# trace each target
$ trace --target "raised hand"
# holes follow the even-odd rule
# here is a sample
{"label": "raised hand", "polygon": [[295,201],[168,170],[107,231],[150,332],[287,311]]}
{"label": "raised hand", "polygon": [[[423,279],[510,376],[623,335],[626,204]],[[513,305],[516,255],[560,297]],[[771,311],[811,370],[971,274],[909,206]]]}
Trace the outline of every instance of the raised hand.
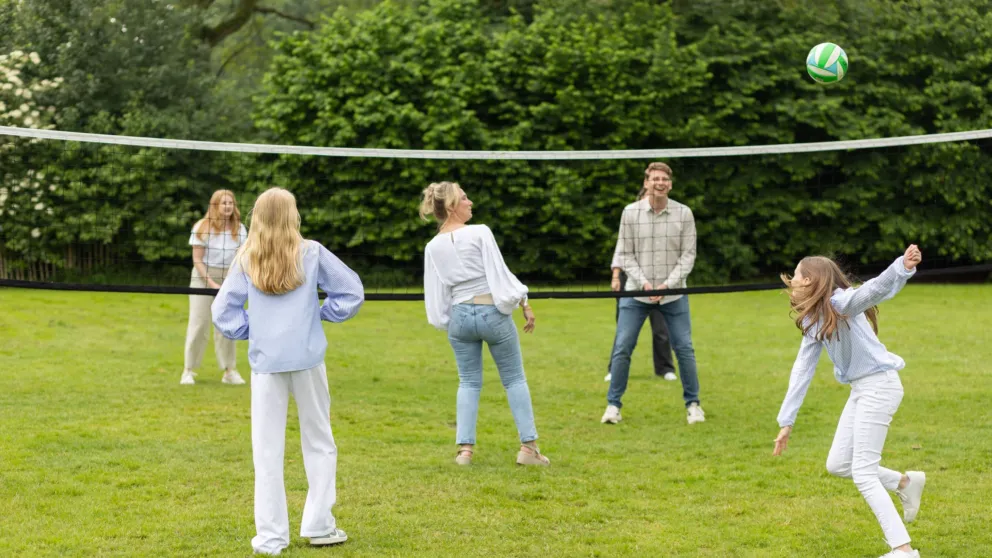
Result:
{"label": "raised hand", "polygon": [[915,244],[911,244],[906,249],[903,260],[904,266],[907,271],[912,270],[921,262],[922,258],[921,252]]}

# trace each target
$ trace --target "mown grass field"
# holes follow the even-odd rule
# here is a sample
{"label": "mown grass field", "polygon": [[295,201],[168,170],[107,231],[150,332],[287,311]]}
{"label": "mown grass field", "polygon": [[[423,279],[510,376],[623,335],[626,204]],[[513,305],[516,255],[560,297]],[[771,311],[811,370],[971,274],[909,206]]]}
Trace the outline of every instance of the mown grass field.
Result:
{"label": "mown grass field", "polygon": [[[785,456],[772,458],[776,416],[799,341],[782,292],[695,296],[691,304],[706,423],[687,426],[678,382],[657,381],[651,372],[648,327],[636,352],[621,425],[600,425],[607,385],[602,381],[614,329],[612,300],[534,301],[539,328],[521,341],[543,450],[553,461],[548,470],[516,467],[517,438],[503,391],[488,355],[475,463],[467,469],[453,465],[456,370],[445,336],[426,324],[422,303],[368,302],[353,322],[325,326],[330,343],[327,361],[332,401],[332,425],[340,451],[336,516],[352,540],[336,548],[312,549],[297,535],[306,488],[294,408],[288,425],[286,478],[293,542],[284,556],[527,556],[876,557],[887,551],[879,526],[852,483],[828,476],[823,463],[849,388],[836,383],[825,354]],[[0,556],[249,556],[254,532],[249,387],[222,385],[210,347],[196,386],[179,386],[187,310],[184,296],[71,293],[0,289]],[[909,532],[924,557],[992,556],[992,473],[992,285],[911,285],[881,308],[881,340],[909,363],[902,374],[906,395],[889,435],[882,463],[896,470],[922,469],[929,475],[922,510]],[[240,343],[238,366],[247,379],[246,344]]]}

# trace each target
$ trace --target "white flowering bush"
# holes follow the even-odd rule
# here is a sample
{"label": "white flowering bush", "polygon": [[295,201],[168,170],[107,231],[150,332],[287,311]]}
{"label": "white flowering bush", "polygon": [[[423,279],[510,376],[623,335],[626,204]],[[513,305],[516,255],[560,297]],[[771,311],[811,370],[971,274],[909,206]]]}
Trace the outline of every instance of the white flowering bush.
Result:
{"label": "white flowering bush", "polygon": [[0,125],[40,129],[52,129],[51,117],[56,111],[54,106],[42,106],[38,104],[38,96],[60,86],[64,78],[34,80],[25,75],[25,69],[35,70],[41,64],[41,59],[37,52],[26,53],[18,49],[8,54],[0,54]]}
{"label": "white flowering bush", "polygon": [[[51,261],[57,259],[45,249],[45,233],[57,218],[54,198],[60,186],[58,178],[45,170],[45,148],[40,141],[10,136],[0,136],[0,238],[5,248],[30,261]],[[36,78],[40,73],[42,61],[38,53],[16,50],[7,54],[0,54],[0,126],[39,129],[52,129],[56,108],[41,102],[45,95],[62,85],[62,78],[48,79]]]}

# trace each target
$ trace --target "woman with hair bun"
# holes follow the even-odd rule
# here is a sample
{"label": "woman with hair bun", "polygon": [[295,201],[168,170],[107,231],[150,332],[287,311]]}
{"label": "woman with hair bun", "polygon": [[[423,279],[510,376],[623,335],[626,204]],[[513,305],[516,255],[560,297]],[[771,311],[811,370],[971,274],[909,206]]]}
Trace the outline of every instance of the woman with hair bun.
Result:
{"label": "woman with hair bun", "polygon": [[458,184],[451,182],[431,183],[423,192],[420,215],[425,220],[432,215],[439,224],[438,234],[425,246],[424,293],[428,322],[435,327],[446,331],[455,356],[460,380],[457,394],[456,463],[463,466],[471,463],[476,442],[476,426],[482,382],[482,343],[486,343],[495,362],[508,399],[521,444],[516,461],[520,465],[548,466],[551,461],[539,451],[536,442],[538,437],[529,389],[524,372],[518,334],[511,316],[516,307],[521,308],[525,319],[524,332],[531,333],[535,326],[535,315],[527,300],[528,290],[506,266],[492,232],[486,225],[467,225],[472,216],[472,203]]}

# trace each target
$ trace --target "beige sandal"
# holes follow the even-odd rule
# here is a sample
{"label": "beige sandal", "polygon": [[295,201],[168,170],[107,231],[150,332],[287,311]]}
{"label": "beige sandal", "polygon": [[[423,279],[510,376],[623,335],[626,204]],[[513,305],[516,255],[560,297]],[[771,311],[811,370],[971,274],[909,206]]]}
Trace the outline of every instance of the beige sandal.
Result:
{"label": "beige sandal", "polygon": [[522,445],[518,453],[516,463],[519,465],[527,465],[550,466],[550,460],[537,449]]}
{"label": "beige sandal", "polygon": [[461,465],[470,465],[472,460],[473,453],[474,453],[472,449],[462,448],[457,452],[455,460],[456,464]]}

